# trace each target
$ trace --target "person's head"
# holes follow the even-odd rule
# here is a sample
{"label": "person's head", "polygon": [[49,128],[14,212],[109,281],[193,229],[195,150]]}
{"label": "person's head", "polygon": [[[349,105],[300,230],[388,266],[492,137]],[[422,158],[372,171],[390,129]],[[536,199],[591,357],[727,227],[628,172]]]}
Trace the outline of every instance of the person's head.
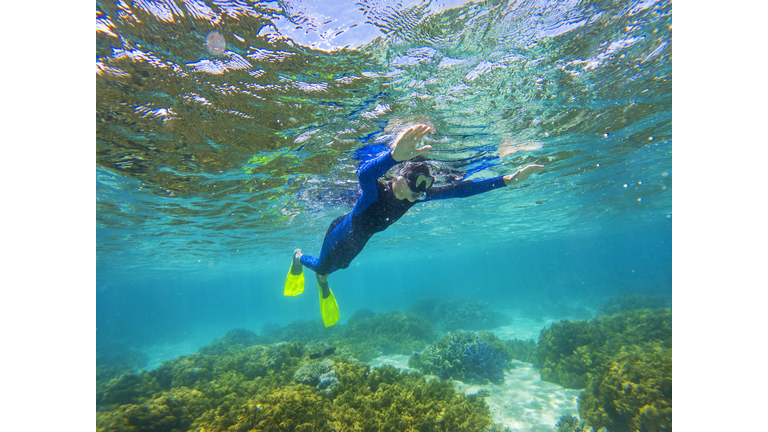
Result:
{"label": "person's head", "polygon": [[426,163],[407,163],[399,172],[393,183],[393,189],[398,199],[406,199],[412,202],[426,198],[426,191],[433,185],[435,178],[431,175],[428,167]]}

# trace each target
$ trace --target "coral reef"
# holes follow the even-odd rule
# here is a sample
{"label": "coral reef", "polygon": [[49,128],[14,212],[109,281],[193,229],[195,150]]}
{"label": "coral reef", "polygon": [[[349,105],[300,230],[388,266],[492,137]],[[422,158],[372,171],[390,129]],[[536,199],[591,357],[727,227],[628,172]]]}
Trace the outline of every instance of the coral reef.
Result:
{"label": "coral reef", "polygon": [[319,381],[316,389],[322,393],[329,394],[333,394],[334,390],[337,388],[339,383],[335,376],[335,372],[331,370],[331,371],[319,377]]}
{"label": "coral reef", "polygon": [[148,360],[147,356],[143,353],[136,350],[132,350],[120,345],[100,343],[98,347],[96,355],[96,376],[97,402],[101,400],[104,396],[105,386],[110,380],[125,375],[127,376],[133,374],[146,365]]}
{"label": "coral reef", "polygon": [[224,337],[216,339],[209,345],[201,348],[199,352],[206,354],[217,354],[227,352],[232,352],[264,342],[254,332],[243,329],[233,329],[227,333]]}
{"label": "coral reef", "polygon": [[211,408],[210,403],[202,392],[184,387],[180,387],[163,393],[155,398],[146,401],[140,404],[127,404],[111,411],[102,411],[97,413],[97,431],[126,431],[130,430],[151,431],[178,431],[189,430],[195,418],[203,414]]}
{"label": "coral reef", "polygon": [[586,432],[591,429],[589,429],[584,422],[579,421],[576,417],[572,416],[565,416],[565,415],[560,418],[555,426],[555,432]]}
{"label": "coral reef", "polygon": [[375,316],[374,312],[366,308],[362,308],[358,310],[348,319],[347,323],[351,323]]}
{"label": "coral reef", "polygon": [[311,386],[317,386],[322,376],[332,371],[335,363],[332,359],[324,359],[320,361],[312,361],[305,363],[295,372],[293,377],[294,381]]}
{"label": "coral reef", "polygon": [[588,348],[593,341],[588,321],[563,321],[554,323],[548,328],[543,329],[539,337],[537,353],[537,366],[541,373],[542,380],[557,383],[567,388],[584,389],[587,384],[587,373],[592,362]]}
{"label": "coral reef", "polygon": [[273,343],[283,341],[297,341],[305,344],[311,341],[327,339],[340,332],[339,326],[326,328],[320,318],[312,321],[302,320],[297,320],[290,323],[286,327],[269,326],[265,326],[263,339],[263,343]]}
{"label": "coral reef", "polygon": [[567,388],[582,389],[587,386],[589,375],[599,365],[607,364],[612,356],[624,346],[637,345],[650,341],[662,341],[671,347],[672,330],[671,325],[671,312],[668,308],[634,310],[610,316],[602,316],[589,321],[562,321],[542,330],[538,340],[537,365],[544,380],[559,384]]}
{"label": "coral reef", "polygon": [[594,428],[605,428],[613,432],[671,430],[671,393],[672,389],[671,370],[671,311],[667,308],[631,310],[609,316],[601,316],[591,321],[563,321],[541,331],[538,347],[538,366],[543,380],[554,382],[568,388],[586,388],[579,396],[579,413],[588,425]]}
{"label": "coral reef", "polygon": [[467,382],[488,382],[498,383],[504,380],[504,369],[509,365],[503,353],[506,348],[505,344],[493,335],[488,333],[477,334],[460,330],[454,333],[450,333],[434,344],[429,346],[423,354],[414,353],[409,360],[409,366],[427,373],[436,375],[443,379],[454,379]]}
{"label": "coral reef", "polygon": [[443,331],[468,330],[487,330],[511,323],[511,319],[503,314],[492,310],[483,302],[476,300],[459,300],[439,298],[424,298],[415,302],[409,311],[418,315],[435,324],[437,328]]}
{"label": "coral reef", "polygon": [[106,384],[105,399],[99,403],[97,414],[97,432],[148,431],[304,431],[394,431],[407,430],[471,432],[500,429],[491,425],[490,413],[482,397],[477,395],[465,396],[456,392],[451,382],[435,380],[427,381],[417,372],[400,372],[390,366],[375,369],[332,352],[320,359],[311,359],[306,349],[298,342],[246,346],[235,337],[228,342],[217,341],[211,349],[201,349],[198,353],[165,362],[156,370],[127,375]]}
{"label": "coral reef", "polygon": [[[391,365],[371,370],[366,376],[360,378],[363,384],[339,393],[333,404],[340,407],[333,430],[378,430],[403,431],[407,430],[462,431],[482,431],[491,424],[489,411],[483,399],[478,397],[471,398],[457,393],[450,382],[434,380],[427,382],[418,374],[405,371],[399,372]],[[356,370],[354,375],[359,377],[362,370]]]}
{"label": "coral reef", "polygon": [[587,389],[579,396],[579,414],[594,428],[604,427],[613,432],[626,432],[639,430],[645,432],[670,431],[672,422],[672,350],[660,341],[652,341],[639,346],[623,347],[610,363],[595,373]]}
{"label": "coral reef", "polygon": [[514,359],[519,361],[533,364],[537,364],[537,342],[531,339],[527,340],[523,340],[515,338],[515,339],[504,341],[510,356],[508,360]]}
{"label": "coral reef", "polygon": [[135,371],[146,366],[148,359],[146,355],[140,351],[127,348],[122,345],[99,343],[96,355],[96,361],[97,367],[112,368],[122,369],[128,371]]}
{"label": "coral reef", "polygon": [[495,383],[499,383],[503,381],[504,377],[504,369],[507,365],[507,361],[487,344],[479,341],[474,341],[473,343],[464,346],[464,352],[462,358],[465,365],[465,376],[470,380],[474,380],[482,382],[486,379]]}
{"label": "coral reef", "polygon": [[408,355],[414,352],[423,350],[428,344],[436,339],[436,334],[431,324],[423,318],[408,312],[393,311],[374,315],[364,313],[340,328],[340,334],[332,338],[335,344],[347,347],[357,359],[366,362],[382,354],[401,354]]}
{"label": "coral reef", "polygon": [[667,295],[630,293],[624,293],[612,298],[598,307],[598,315],[611,315],[631,310],[644,309],[671,308],[672,304],[671,297]]}

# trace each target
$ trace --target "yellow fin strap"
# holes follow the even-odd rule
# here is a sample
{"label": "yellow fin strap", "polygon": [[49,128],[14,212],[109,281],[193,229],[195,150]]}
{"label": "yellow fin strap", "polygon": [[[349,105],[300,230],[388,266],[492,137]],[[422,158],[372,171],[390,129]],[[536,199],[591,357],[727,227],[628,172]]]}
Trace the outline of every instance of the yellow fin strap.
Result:
{"label": "yellow fin strap", "polygon": [[327,298],[323,299],[323,290],[318,283],[319,290],[321,315],[326,328],[334,325],[340,320],[340,314],[337,303],[332,291],[329,289],[330,294]]}

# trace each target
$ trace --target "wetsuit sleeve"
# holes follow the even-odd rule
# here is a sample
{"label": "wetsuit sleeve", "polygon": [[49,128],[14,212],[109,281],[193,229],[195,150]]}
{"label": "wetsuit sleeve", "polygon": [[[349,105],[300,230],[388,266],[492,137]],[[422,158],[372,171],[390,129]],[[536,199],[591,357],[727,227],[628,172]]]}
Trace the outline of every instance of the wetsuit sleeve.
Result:
{"label": "wetsuit sleeve", "polygon": [[437,200],[468,197],[506,186],[502,175],[497,177],[480,180],[466,180],[454,184],[443,186],[434,186],[427,191],[426,200]]}
{"label": "wetsuit sleeve", "polygon": [[354,214],[359,213],[378,200],[378,196],[377,179],[382,176],[390,169],[399,163],[392,158],[392,152],[389,151],[381,155],[362,164],[358,173],[358,178],[362,192],[352,212]]}

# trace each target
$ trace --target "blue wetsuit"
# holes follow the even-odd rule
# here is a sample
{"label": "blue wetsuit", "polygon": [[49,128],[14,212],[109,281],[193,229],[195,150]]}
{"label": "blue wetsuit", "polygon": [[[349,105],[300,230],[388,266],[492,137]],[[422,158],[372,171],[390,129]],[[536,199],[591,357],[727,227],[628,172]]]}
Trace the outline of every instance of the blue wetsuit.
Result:
{"label": "blue wetsuit", "polygon": [[[362,192],[351,212],[335,219],[329,227],[325,237],[320,256],[316,257],[305,254],[301,257],[302,264],[321,275],[327,275],[337,270],[347,268],[373,235],[384,230],[401,218],[417,201],[400,200],[395,197],[391,184],[377,180],[398,163],[391,156],[390,151],[362,164],[358,173],[358,177]],[[433,186],[426,191],[426,198],[422,201],[467,197],[505,186],[503,175],[493,178],[481,180],[468,180],[445,186]]]}

